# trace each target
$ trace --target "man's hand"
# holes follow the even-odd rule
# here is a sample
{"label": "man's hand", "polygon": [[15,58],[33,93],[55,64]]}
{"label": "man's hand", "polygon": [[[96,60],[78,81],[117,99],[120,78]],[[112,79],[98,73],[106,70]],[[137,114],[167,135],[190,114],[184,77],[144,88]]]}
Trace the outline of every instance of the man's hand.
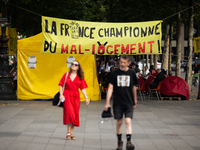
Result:
{"label": "man's hand", "polygon": [[135,109],[137,105],[137,99],[134,101],[135,105],[134,104],[133,109]]}
{"label": "man's hand", "polygon": [[108,109],[109,106],[110,108],[110,104],[106,104],[104,108],[105,111],[109,110]]}

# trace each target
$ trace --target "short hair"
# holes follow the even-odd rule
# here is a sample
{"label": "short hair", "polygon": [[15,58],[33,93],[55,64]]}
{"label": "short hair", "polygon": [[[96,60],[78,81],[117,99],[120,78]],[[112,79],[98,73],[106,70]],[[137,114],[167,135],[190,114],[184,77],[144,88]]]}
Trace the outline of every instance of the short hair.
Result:
{"label": "short hair", "polygon": [[129,63],[129,56],[127,55],[122,55],[121,54],[120,59],[122,58],[128,61]]}
{"label": "short hair", "polygon": [[156,71],[159,72],[157,71],[161,71],[161,69],[157,69]]}

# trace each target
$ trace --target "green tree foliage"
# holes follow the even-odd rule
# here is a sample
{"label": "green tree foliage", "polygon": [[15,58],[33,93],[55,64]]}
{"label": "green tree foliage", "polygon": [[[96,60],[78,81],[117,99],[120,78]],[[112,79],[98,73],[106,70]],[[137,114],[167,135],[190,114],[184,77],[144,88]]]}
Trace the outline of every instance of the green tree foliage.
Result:
{"label": "green tree foliage", "polygon": [[[8,16],[12,17],[12,27],[16,27],[21,34],[28,36],[34,35],[41,32],[41,17],[40,15],[73,20],[95,21],[98,22],[137,22],[157,20],[161,20],[177,12],[176,8],[176,4],[178,1],[183,9],[189,6],[188,0],[161,0],[157,1],[147,0],[64,0],[58,0],[54,1],[46,0],[9,0],[7,7]],[[170,18],[163,21],[163,36],[165,33],[166,28],[165,26],[170,23],[176,25],[176,16]],[[194,18],[199,21],[200,15],[198,6],[197,8],[196,6]],[[188,11],[182,13],[182,19],[184,23],[188,20]],[[29,12],[27,11],[31,11],[37,13],[38,15]],[[195,3],[196,5],[200,0],[196,0]],[[21,9],[16,6],[26,9],[26,10]],[[176,31],[175,27],[173,31]]]}
{"label": "green tree foliage", "polygon": [[[41,32],[41,16],[47,16],[59,18],[75,20],[94,21],[105,21],[106,16],[105,9],[103,4],[105,0],[87,0],[83,1],[79,0],[69,0],[65,1],[61,0],[52,1],[46,0],[23,0],[19,1],[13,0],[9,0],[7,13],[8,12],[7,16],[13,17],[12,18],[12,27],[13,27],[17,28],[21,35],[22,34],[28,36],[34,35]],[[38,14],[30,13],[34,12]],[[18,6],[20,7],[15,7]],[[25,9],[20,9],[23,8]]]}

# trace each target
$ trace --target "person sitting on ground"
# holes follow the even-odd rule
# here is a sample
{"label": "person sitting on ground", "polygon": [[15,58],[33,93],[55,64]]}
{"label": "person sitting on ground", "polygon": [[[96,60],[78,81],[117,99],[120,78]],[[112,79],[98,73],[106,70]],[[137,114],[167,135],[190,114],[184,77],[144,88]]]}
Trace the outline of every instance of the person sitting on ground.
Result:
{"label": "person sitting on ground", "polygon": [[144,80],[145,82],[150,74],[149,70],[147,66],[145,66],[145,73],[144,74],[140,74],[141,76]]}
{"label": "person sitting on ground", "polygon": [[156,89],[161,81],[165,78],[166,78],[166,71],[163,69],[159,70],[161,69],[157,69],[158,74],[157,75],[154,80],[150,83],[149,88],[152,89]]}

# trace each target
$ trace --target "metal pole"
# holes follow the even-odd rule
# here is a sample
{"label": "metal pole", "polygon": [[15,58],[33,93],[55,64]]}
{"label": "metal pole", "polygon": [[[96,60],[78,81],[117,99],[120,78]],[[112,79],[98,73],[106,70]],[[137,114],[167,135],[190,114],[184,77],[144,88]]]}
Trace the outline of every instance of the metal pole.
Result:
{"label": "metal pole", "polygon": [[[9,71],[10,71],[8,59],[8,40],[6,36],[6,27],[1,27],[2,33],[0,40],[1,45],[0,46],[0,100],[16,100],[16,96],[13,90],[12,85],[12,80],[13,78]],[[1,3],[2,8],[1,9],[2,13],[2,17],[5,18],[6,18],[6,4],[7,0],[2,0]]]}

